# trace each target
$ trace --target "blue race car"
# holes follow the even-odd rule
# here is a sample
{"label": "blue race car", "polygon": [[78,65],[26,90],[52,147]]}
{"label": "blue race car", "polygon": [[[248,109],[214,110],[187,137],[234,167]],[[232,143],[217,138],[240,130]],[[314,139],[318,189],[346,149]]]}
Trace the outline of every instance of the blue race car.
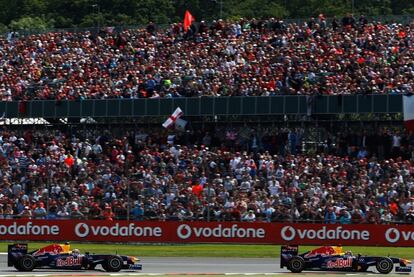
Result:
{"label": "blue race car", "polygon": [[19,271],[31,271],[36,268],[45,268],[73,270],[93,270],[97,265],[101,265],[104,270],[110,272],[117,272],[122,269],[137,270],[141,270],[143,265],[136,263],[140,260],[136,257],[128,256],[95,254],[84,253],[86,254],[81,254],[76,248],[71,252],[69,244],[52,244],[34,251],[28,252],[28,244],[14,244],[8,246],[8,267],[14,267]]}
{"label": "blue race car", "polygon": [[386,257],[354,255],[349,251],[343,252],[342,247],[324,246],[304,253],[299,255],[298,250],[299,246],[295,245],[296,246],[281,246],[281,258],[280,262],[281,268],[285,267],[292,272],[299,273],[305,270],[328,271],[366,272],[371,266],[375,266],[378,272],[382,274],[389,274],[393,269],[395,264],[400,265],[395,268],[395,272],[411,272],[412,268],[407,265],[412,264],[410,260],[393,257]]}

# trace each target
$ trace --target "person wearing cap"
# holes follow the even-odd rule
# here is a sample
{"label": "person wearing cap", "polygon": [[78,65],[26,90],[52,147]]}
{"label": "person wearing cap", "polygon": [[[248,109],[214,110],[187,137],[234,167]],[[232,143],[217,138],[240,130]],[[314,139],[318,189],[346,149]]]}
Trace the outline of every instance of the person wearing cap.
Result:
{"label": "person wearing cap", "polygon": [[32,217],[32,211],[29,206],[25,206],[23,211],[19,214],[19,217],[22,218],[31,219]]}

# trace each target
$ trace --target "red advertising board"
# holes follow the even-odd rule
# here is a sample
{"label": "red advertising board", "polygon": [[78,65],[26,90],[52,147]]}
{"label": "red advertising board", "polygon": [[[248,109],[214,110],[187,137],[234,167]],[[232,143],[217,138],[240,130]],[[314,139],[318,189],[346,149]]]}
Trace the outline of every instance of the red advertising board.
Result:
{"label": "red advertising board", "polygon": [[86,221],[66,220],[0,220],[0,236],[2,240],[71,241],[140,242],[187,243],[205,243],[209,242],[220,243],[282,244],[319,245],[330,244],[353,245],[410,246],[414,247],[414,225],[371,225],[365,224],[351,225],[321,224],[257,223],[227,222],[167,222],[145,221],[96,221],[90,220]]}

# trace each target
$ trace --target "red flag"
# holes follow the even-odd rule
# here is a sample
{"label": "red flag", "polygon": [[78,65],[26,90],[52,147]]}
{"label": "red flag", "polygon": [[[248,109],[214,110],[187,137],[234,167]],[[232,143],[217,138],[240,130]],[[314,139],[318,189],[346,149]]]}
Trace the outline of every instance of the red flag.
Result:
{"label": "red flag", "polygon": [[191,13],[187,10],[186,10],[184,18],[184,31],[187,31],[190,27],[193,21],[195,21],[195,19]]}

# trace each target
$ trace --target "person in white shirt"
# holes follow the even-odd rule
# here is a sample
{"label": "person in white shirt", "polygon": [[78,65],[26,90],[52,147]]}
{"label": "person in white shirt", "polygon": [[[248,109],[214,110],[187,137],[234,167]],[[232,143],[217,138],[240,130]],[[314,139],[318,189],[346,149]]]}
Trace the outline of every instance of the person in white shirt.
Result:
{"label": "person in white shirt", "polygon": [[274,195],[273,196],[278,194],[280,188],[280,184],[278,180],[276,180],[275,176],[272,176],[272,179],[268,181],[268,189],[270,193],[270,195]]}
{"label": "person in white shirt", "polygon": [[243,216],[243,221],[252,222],[256,221],[256,216],[253,211],[254,210],[249,210],[247,214],[245,214],[244,218]]}
{"label": "person in white shirt", "polygon": [[398,157],[400,154],[401,143],[401,139],[402,139],[399,133],[400,132],[396,132],[392,137],[392,154],[394,157]]}

